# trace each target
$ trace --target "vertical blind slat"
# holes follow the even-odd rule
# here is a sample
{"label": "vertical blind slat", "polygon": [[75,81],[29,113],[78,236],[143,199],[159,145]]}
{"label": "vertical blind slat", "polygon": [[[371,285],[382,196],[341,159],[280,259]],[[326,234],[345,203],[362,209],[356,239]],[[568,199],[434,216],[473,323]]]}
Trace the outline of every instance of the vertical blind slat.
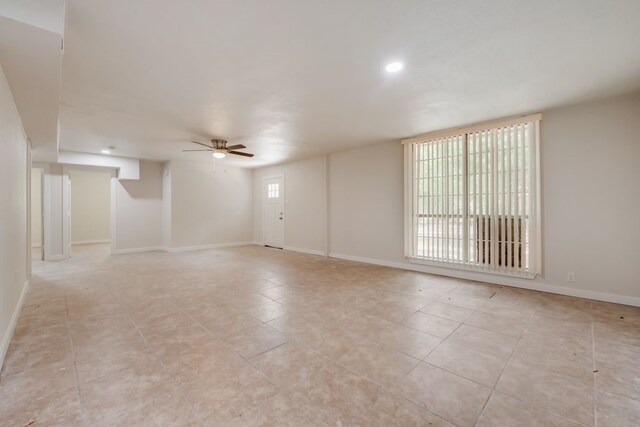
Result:
{"label": "vertical blind slat", "polygon": [[506,194],[507,190],[506,183],[507,183],[506,176],[506,155],[505,128],[500,128],[500,140],[502,152],[501,161],[502,159],[502,170],[501,174],[502,182],[502,208],[500,213],[502,217],[501,228],[502,267],[507,269],[507,239],[506,237],[507,223]]}
{"label": "vertical blind slat", "polygon": [[436,164],[436,160],[434,160],[435,144],[430,145],[430,159],[431,178],[429,182],[429,198],[430,208],[428,213],[430,216],[428,217],[429,235],[430,241],[429,243],[431,252],[435,250],[434,226],[433,215],[435,213],[436,201],[435,188],[434,183],[436,178],[435,177],[437,173]]}
{"label": "vertical blind slat", "polygon": [[498,193],[499,195],[498,180],[497,153],[496,147],[497,147],[496,137],[497,133],[496,129],[489,130],[490,138],[491,154],[492,172],[491,176],[493,192],[492,193],[492,200],[491,207],[492,211],[491,220],[492,235],[491,242],[491,264],[492,268],[498,268],[498,257],[497,253],[498,249],[498,242],[497,244],[499,222],[498,221],[497,211]]}
{"label": "vertical blind slat", "polygon": [[489,264],[490,262],[489,230],[490,206],[489,196],[490,192],[489,183],[489,176],[490,172],[489,155],[488,132],[482,132],[481,140],[483,151],[483,157],[482,159],[484,167],[484,173],[483,177],[484,183],[483,204],[484,208],[483,213],[483,224],[484,228],[483,237],[483,248],[484,252],[483,257],[483,264]]}
{"label": "vertical blind slat", "polygon": [[538,122],[534,121],[436,139],[415,145],[412,154],[415,178],[410,181],[414,186],[414,221],[410,223],[414,228],[413,250],[419,257],[457,264],[470,264],[486,269],[531,271],[538,268],[537,250],[539,243],[537,239],[537,164]]}
{"label": "vertical blind slat", "polygon": [[525,128],[525,124],[520,124],[521,132],[521,164],[520,162],[521,175],[520,182],[521,180],[520,199],[521,207],[520,232],[521,236],[520,267],[524,269],[527,267],[526,257],[525,256],[527,252],[527,241],[526,237],[527,233],[526,220],[527,222],[526,197],[526,170],[525,166],[526,152]]}
{"label": "vertical blind slat", "polygon": [[538,245],[541,243],[537,241],[538,231],[538,226],[537,221],[532,219],[537,218],[538,204],[537,206],[538,184],[537,168],[538,156],[538,128],[539,124],[537,122],[530,125],[530,160],[529,164],[530,178],[530,194],[529,196],[532,207],[530,211],[530,223],[531,227],[530,234],[532,237],[532,243],[530,246],[530,266],[532,266],[533,271],[538,271],[538,266],[539,260],[537,259],[538,253]]}
{"label": "vertical blind slat", "polygon": [[420,227],[418,235],[421,233],[421,237],[418,241],[418,245],[422,245],[421,247],[423,252],[425,251],[424,242],[425,235],[424,230],[424,223],[421,216],[424,212],[424,179],[426,172],[425,172],[423,151],[424,149],[424,144],[419,144],[417,151],[417,164],[420,172],[417,177],[418,179],[416,183],[418,201],[417,206],[419,210],[416,216],[416,224]]}
{"label": "vertical blind slat", "polygon": [[510,269],[512,266],[512,257],[513,223],[512,196],[511,198],[512,186],[512,175],[511,171],[512,157],[512,127],[507,127],[507,164],[506,173],[508,182],[507,183],[507,209],[506,213],[507,221],[506,243],[507,247],[507,265]]}
{"label": "vertical blind slat", "polygon": [[520,268],[520,220],[521,219],[520,212],[520,200],[518,196],[518,193],[520,189],[519,171],[519,167],[520,142],[519,138],[520,134],[520,124],[515,127],[515,139],[514,168],[514,172],[513,197],[515,217],[514,243],[513,245],[515,253],[515,264],[516,268]]}
{"label": "vertical blind slat", "polygon": [[468,135],[461,136],[462,158],[462,167],[460,180],[462,184],[462,204],[461,209],[462,215],[462,219],[461,223],[462,227],[462,258],[461,262],[465,263],[469,263],[469,226],[468,228],[469,183],[468,176],[469,166],[468,155],[469,157],[468,142]]}

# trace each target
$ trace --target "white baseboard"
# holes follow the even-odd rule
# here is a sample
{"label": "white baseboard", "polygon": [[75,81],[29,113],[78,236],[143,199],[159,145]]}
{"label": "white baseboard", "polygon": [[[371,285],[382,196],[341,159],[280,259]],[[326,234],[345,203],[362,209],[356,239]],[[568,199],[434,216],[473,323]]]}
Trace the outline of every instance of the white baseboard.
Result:
{"label": "white baseboard", "polygon": [[166,251],[166,248],[159,246],[155,247],[146,247],[138,248],[120,249],[113,251],[112,254],[115,255],[127,254],[138,253],[154,251]]}
{"label": "white baseboard", "polygon": [[230,247],[234,247],[251,245],[253,242],[231,242],[227,243],[223,243],[200,245],[197,246],[179,247],[163,248],[165,251],[173,253],[178,252],[193,251],[210,249],[214,249]]}
{"label": "white baseboard", "polygon": [[[183,247],[171,247],[157,246],[136,248],[118,249],[113,251],[111,255],[118,255],[158,251],[162,251],[172,253],[191,251],[231,247],[244,246],[253,244],[253,242],[231,242],[229,243],[223,243],[202,245]],[[46,260],[48,261],[55,261],[63,259],[65,258],[61,256],[53,256]]]}
{"label": "white baseboard", "polygon": [[325,256],[325,255],[324,251],[300,248],[288,246],[286,246],[282,249],[289,251],[297,252],[302,253],[316,255],[321,256]]}
{"label": "white baseboard", "polygon": [[168,247],[160,246],[136,248],[114,250],[113,254],[116,255],[156,251],[162,251],[172,253],[212,249],[251,245],[251,242],[231,242],[229,243],[224,243],[203,245],[183,247]]}
{"label": "white baseboard", "polygon": [[635,297],[567,287],[557,285],[541,283],[529,280],[513,278],[506,276],[497,276],[484,273],[479,273],[460,270],[446,269],[435,267],[361,257],[337,253],[330,253],[329,257],[346,260],[382,266],[445,276],[513,287],[595,300],[640,307],[640,298]]}
{"label": "white baseboard", "polygon": [[109,243],[112,241],[109,239],[100,239],[96,240],[92,240],[76,241],[72,241],[71,244],[73,245],[92,244]]}
{"label": "white baseboard", "polygon": [[[309,254],[321,256],[326,256],[324,251],[308,249],[290,246],[284,246],[283,249],[284,250],[296,252]],[[265,242],[254,241],[249,244],[260,246],[265,246]]]}
{"label": "white baseboard", "polygon": [[4,336],[0,348],[0,369],[2,368],[6,354],[8,350],[10,342],[13,336],[22,308],[29,284],[29,280],[25,281],[25,282],[18,301],[11,319],[7,329],[4,334]]}

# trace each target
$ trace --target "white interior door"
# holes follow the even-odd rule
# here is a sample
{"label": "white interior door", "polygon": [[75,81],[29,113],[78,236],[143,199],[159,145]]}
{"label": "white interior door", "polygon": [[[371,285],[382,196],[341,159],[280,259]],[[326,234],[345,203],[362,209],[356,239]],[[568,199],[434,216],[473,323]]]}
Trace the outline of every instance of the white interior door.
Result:
{"label": "white interior door", "polygon": [[284,243],[284,181],[282,177],[266,178],[263,184],[264,227],[264,245],[283,249]]}

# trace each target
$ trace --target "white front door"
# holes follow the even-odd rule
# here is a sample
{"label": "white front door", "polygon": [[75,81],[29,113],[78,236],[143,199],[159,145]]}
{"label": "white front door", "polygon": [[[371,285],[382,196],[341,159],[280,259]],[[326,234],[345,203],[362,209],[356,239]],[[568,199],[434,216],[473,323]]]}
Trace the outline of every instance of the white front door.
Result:
{"label": "white front door", "polygon": [[263,183],[264,228],[264,245],[279,248],[283,248],[284,244],[284,186],[282,177],[266,178]]}

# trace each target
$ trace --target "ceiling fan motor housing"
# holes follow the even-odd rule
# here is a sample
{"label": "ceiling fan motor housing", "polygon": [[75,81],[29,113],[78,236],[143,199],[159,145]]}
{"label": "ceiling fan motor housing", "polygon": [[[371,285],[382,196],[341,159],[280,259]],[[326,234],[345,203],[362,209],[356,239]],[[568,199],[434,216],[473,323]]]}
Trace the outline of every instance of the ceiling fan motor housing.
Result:
{"label": "ceiling fan motor housing", "polygon": [[190,141],[201,146],[206,147],[206,149],[190,150],[182,150],[185,151],[208,151],[213,152],[214,157],[219,158],[223,158],[227,153],[246,157],[253,157],[253,154],[240,151],[236,151],[247,148],[243,144],[239,144],[228,146],[228,141],[223,139],[211,139],[211,145],[207,144],[197,141]]}
{"label": "ceiling fan motor housing", "polygon": [[227,141],[222,139],[212,139],[211,141],[213,145],[214,149],[225,150],[227,145]]}

